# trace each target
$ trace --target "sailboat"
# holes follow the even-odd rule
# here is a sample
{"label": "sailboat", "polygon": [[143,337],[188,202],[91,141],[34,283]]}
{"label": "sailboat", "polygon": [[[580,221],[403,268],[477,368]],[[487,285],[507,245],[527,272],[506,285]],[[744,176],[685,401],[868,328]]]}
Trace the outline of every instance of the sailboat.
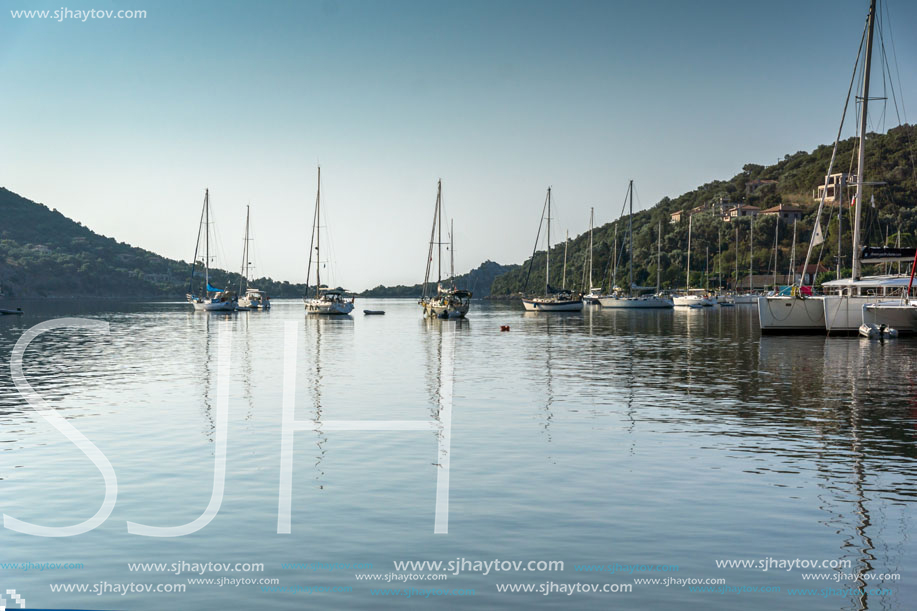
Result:
{"label": "sailboat", "polygon": [[[442,281],[442,199],[441,180],[438,180],[437,194],[425,276],[423,286],[423,294],[419,304],[422,306],[425,318],[464,318],[469,310],[472,296],[471,291],[458,289],[455,284],[454,265],[454,225],[450,225],[449,245],[450,255],[450,272],[449,287],[444,287]],[[433,256],[434,245],[438,246],[436,295],[428,294]]]}
{"label": "sailboat", "polygon": [[[191,269],[191,277],[189,281],[189,288],[186,297],[196,311],[235,311],[237,303],[237,299],[230,291],[213,287],[210,283],[209,267],[210,263],[210,216],[209,189],[205,189],[205,196],[202,211],[197,242]],[[204,282],[198,294],[194,289],[195,269],[197,264],[202,232],[204,236],[204,255],[202,263],[204,270]]]}
{"label": "sailboat", "polygon": [[628,190],[629,205],[628,226],[628,279],[629,289],[626,295],[616,293],[598,299],[603,308],[626,308],[630,309],[641,308],[673,308],[673,302],[659,294],[659,269],[658,261],[661,261],[661,226],[659,230],[657,248],[657,286],[655,295],[632,295],[635,288],[633,277],[633,233],[632,229],[633,211],[633,180],[629,180]]}
{"label": "sailboat", "polygon": [[[761,297],[758,302],[759,319],[762,332],[783,332],[792,331],[857,333],[864,320],[865,306],[889,299],[904,290],[909,284],[907,275],[883,275],[861,276],[862,263],[884,263],[908,260],[914,253],[913,249],[870,248],[861,246],[861,220],[866,181],[865,154],[871,66],[876,13],[876,0],[871,0],[866,22],[865,51],[863,56],[862,95],[857,99],[861,106],[859,113],[856,185],[854,200],[851,277],[823,283],[822,287],[827,294],[823,296],[807,296],[803,294],[803,272],[798,286],[794,286],[794,295]],[[832,172],[846,112],[846,105],[826,178],[826,184]],[[803,270],[807,270],[811,254],[816,241],[811,238]],[[817,230],[825,201],[826,187],[816,215]],[[851,79],[851,88],[848,94],[848,104],[854,81]]]}
{"label": "sailboat", "polygon": [[245,236],[243,244],[243,258],[239,291],[238,310],[263,310],[270,309],[270,301],[269,297],[265,292],[250,286],[249,287],[250,257],[250,250],[249,246],[250,238],[250,207],[246,205],[246,215]]}
{"label": "sailboat", "polygon": [[317,191],[311,241],[306,285],[308,286],[311,279],[312,263],[313,255],[315,259],[315,291],[312,297],[307,296],[303,298],[307,314],[314,315],[347,315],[354,309],[354,299],[351,295],[349,300],[343,291],[330,288],[321,284],[320,229],[321,171],[318,166],[317,185]]}
{"label": "sailboat", "polygon": [[550,250],[551,246],[550,233],[551,209],[551,187],[548,187],[545,205],[539,226],[532,257],[529,263],[523,294],[526,291],[540,236],[542,224],[547,220],[546,243],[546,249],[545,288],[544,295],[539,297],[525,297],[521,299],[526,311],[543,312],[566,312],[583,311],[583,301],[581,297],[564,288],[559,291],[550,286]]}
{"label": "sailboat", "polygon": [[731,307],[735,305],[735,294],[730,292],[722,292],[723,288],[722,275],[722,240],[721,231],[718,229],[718,286],[716,300],[717,304],[721,307]]}
{"label": "sailboat", "polygon": [[589,293],[583,296],[584,303],[591,305],[600,305],[601,287],[597,287],[593,286],[593,270],[594,248],[593,234],[594,226],[594,208],[590,208],[589,244],[588,267]]}
{"label": "sailboat", "polygon": [[748,289],[743,295],[738,292],[739,275],[738,274],[738,253],[739,243],[738,224],[736,224],[736,251],[735,274],[736,295],[734,301],[738,305],[757,305],[759,296],[753,292],[752,281],[753,277],[754,239],[753,241],[754,229],[754,217],[750,217],[749,232],[749,260]]}
{"label": "sailboat", "polygon": [[690,289],[690,270],[691,250],[693,219],[693,215],[689,213],[689,224],[687,254],[686,275],[686,289],[684,293],[673,298],[673,302],[674,306],[696,308],[714,306],[714,301],[707,293],[704,289]]}

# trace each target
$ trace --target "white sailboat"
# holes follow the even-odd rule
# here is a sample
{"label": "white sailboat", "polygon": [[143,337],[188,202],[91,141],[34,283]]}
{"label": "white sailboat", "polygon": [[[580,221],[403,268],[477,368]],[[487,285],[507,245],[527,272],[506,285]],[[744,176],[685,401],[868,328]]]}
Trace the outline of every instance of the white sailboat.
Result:
{"label": "white sailboat", "polygon": [[[865,153],[871,65],[876,13],[876,0],[871,0],[866,22],[865,43],[863,62],[862,94],[858,100],[862,105],[859,112],[856,187],[854,203],[852,266],[850,278],[840,279],[824,283],[822,287],[827,294],[823,296],[806,296],[802,294],[803,273],[798,287],[794,287],[794,295],[761,297],[758,302],[759,318],[762,332],[781,332],[792,331],[857,333],[863,323],[864,306],[888,300],[901,293],[907,283],[907,277],[900,275],[883,275],[861,276],[861,263],[865,260],[872,263],[903,261],[901,249],[861,249],[861,226],[862,206],[866,181]],[[828,177],[832,172],[846,112],[846,105],[828,171]],[[811,239],[803,270],[807,270],[811,254],[817,240]],[[816,216],[818,229],[827,191],[826,187]],[[852,78],[850,86],[851,92],[854,82]]]}
{"label": "white sailboat", "polygon": [[246,216],[245,235],[243,245],[243,258],[239,291],[239,297],[237,306],[239,310],[266,310],[271,308],[269,296],[263,291],[249,286],[250,258],[250,250],[249,246],[250,238],[250,207],[246,205]]}
{"label": "white sailboat", "polygon": [[[210,283],[209,267],[210,263],[210,229],[211,223],[210,218],[209,189],[205,189],[205,195],[196,247],[191,270],[191,277],[189,283],[189,290],[186,298],[192,305],[195,311],[235,311],[237,303],[236,297],[230,291],[213,287]],[[204,236],[204,256],[202,261],[204,272],[204,283],[200,290],[196,293],[194,283],[196,266],[199,262],[198,257],[202,232]]]}
{"label": "white sailboat", "polygon": [[583,311],[583,301],[581,297],[564,288],[559,291],[550,286],[550,253],[551,187],[548,186],[545,206],[536,236],[535,246],[526,277],[524,292],[527,286],[539,240],[542,224],[547,220],[546,263],[545,291],[543,296],[522,298],[522,302],[526,311],[541,312],[570,312]]}
{"label": "white sailboat", "polygon": [[687,254],[686,271],[686,289],[684,293],[674,296],[672,301],[675,306],[693,308],[709,307],[714,305],[715,301],[707,293],[704,289],[694,289],[690,288],[690,270],[693,216],[689,212],[689,224]]}
{"label": "white sailboat", "polygon": [[673,308],[673,301],[659,294],[660,287],[659,264],[661,260],[661,224],[659,230],[657,244],[657,278],[656,295],[634,295],[632,291],[636,288],[633,279],[633,233],[632,229],[633,211],[633,181],[631,180],[628,187],[629,210],[628,221],[628,284],[630,288],[626,295],[616,292],[611,295],[598,298],[602,308],[636,309],[659,308]]}
{"label": "white sailboat", "polygon": [[318,167],[317,191],[309,259],[306,285],[308,286],[311,279],[312,263],[312,257],[315,256],[315,294],[311,297],[307,296],[303,298],[307,314],[314,315],[347,315],[354,309],[354,299],[351,295],[350,300],[342,290],[331,289],[321,284],[320,229],[321,171]]}
{"label": "white sailboat", "polygon": [[[450,254],[450,286],[444,287],[442,281],[442,192],[440,179],[438,183],[433,225],[429,245],[426,270],[423,286],[423,294],[419,303],[422,306],[425,318],[437,318],[441,319],[458,318],[464,318],[469,311],[472,295],[471,291],[459,289],[455,286],[454,263],[454,225],[450,224],[449,246]],[[436,295],[427,294],[430,279],[434,245],[438,246]]]}
{"label": "white sailboat", "polygon": [[597,287],[593,286],[593,270],[594,248],[593,234],[594,226],[594,208],[590,208],[589,246],[588,265],[588,280],[589,292],[583,296],[584,303],[591,305],[600,305],[601,287]]}

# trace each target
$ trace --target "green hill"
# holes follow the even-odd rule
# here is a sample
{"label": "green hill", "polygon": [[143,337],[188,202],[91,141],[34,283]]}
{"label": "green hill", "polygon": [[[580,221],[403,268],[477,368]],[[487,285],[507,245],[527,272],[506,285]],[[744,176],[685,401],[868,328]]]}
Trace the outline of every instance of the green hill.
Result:
{"label": "green hill", "polygon": [[[657,228],[662,228],[661,280],[664,288],[684,287],[688,221],[671,222],[673,212],[700,209],[693,219],[691,285],[704,287],[708,248],[711,287],[715,285],[715,274],[721,264],[725,286],[733,282],[737,254],[740,279],[747,277],[749,266],[749,221],[723,222],[719,209],[738,203],[766,209],[783,203],[804,209],[797,228],[796,262],[799,267],[805,257],[818,203],[814,198],[815,187],[823,183],[833,146],[822,145],[811,152],[797,152],[770,166],[747,164],[740,173],[730,179],[710,182],[674,199],[666,197],[650,209],[635,213],[633,220],[634,244],[633,252],[635,285],[656,285]],[[869,133],[866,160],[868,182],[886,183],[867,187],[863,219],[863,242],[872,245],[882,245],[889,230],[889,244],[894,244],[896,231],[900,230],[902,246],[917,246],[917,172],[913,163],[917,155],[917,128],[906,124],[883,134]],[[759,217],[754,224],[754,269],[756,274],[772,274],[776,217]],[[594,229],[594,259],[595,281],[610,287],[615,222]],[[583,289],[583,270],[588,250],[588,233],[572,238],[568,250],[568,288]],[[838,233],[835,205],[824,245],[814,249],[812,259],[835,271]],[[530,260],[517,269],[497,278],[492,288],[493,296],[522,293]],[[792,224],[780,223],[777,270],[782,276],[788,273],[792,247]],[[855,172],[855,138],[841,142],[834,172]],[[626,286],[629,254],[622,248],[627,228],[626,218],[618,222],[618,286]],[[534,258],[527,292],[539,292],[544,285],[545,251],[539,251]],[[563,243],[551,247],[551,284],[560,283],[563,262]],[[851,243],[849,208],[844,209],[842,244],[844,256],[843,269],[849,271]],[[835,277],[834,271],[820,275],[819,282]],[[735,228],[740,227],[737,250]],[[866,265],[864,273],[876,272]]]}
{"label": "green hill", "polygon": [[[483,263],[477,268],[465,274],[456,276],[455,283],[457,287],[472,291],[475,297],[485,298],[490,296],[493,283],[496,278],[512,271],[519,267],[518,265],[502,265],[489,260]],[[404,297],[419,298],[422,293],[422,285],[418,283],[410,286],[401,285],[389,287],[381,285],[363,292],[360,296],[367,297]]]}
{"label": "green hill", "polygon": [[[6,295],[24,297],[148,297],[181,298],[186,294],[190,263],[165,258],[156,254],[98,234],[52,209],[24,198],[4,188],[0,188],[0,283]],[[255,280],[251,283],[275,297],[300,297],[306,287],[264,278]],[[238,283],[239,275],[219,270],[212,270],[213,285],[221,286]]]}

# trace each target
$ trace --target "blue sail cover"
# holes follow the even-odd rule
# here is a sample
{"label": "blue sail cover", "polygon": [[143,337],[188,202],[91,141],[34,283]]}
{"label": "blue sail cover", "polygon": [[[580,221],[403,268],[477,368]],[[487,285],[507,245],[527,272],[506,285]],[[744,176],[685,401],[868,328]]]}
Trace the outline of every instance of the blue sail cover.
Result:
{"label": "blue sail cover", "polygon": [[222,289],[219,289],[212,286],[211,286],[208,281],[207,286],[207,291],[210,292],[221,292]]}

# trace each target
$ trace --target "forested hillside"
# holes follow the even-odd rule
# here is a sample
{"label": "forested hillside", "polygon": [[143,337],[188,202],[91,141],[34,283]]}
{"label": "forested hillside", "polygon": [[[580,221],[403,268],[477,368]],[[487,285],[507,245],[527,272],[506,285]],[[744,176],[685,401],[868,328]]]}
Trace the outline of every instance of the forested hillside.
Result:
{"label": "forested hillside", "polygon": [[[715,286],[717,272],[721,267],[725,285],[731,285],[738,257],[739,279],[747,277],[751,250],[749,246],[750,220],[723,221],[720,212],[731,204],[753,205],[763,210],[781,204],[799,206],[804,212],[797,225],[796,262],[801,266],[811,234],[818,202],[814,198],[816,187],[823,183],[833,147],[824,145],[811,152],[798,152],[769,167],[749,163],[732,179],[711,182],[673,199],[665,198],[648,210],[635,213],[633,220],[634,284],[655,286],[657,270],[657,232],[661,226],[661,280],[664,288],[684,287],[688,230],[687,213],[679,222],[672,222],[672,213],[699,209],[692,219],[692,286],[705,286],[704,272],[710,265],[710,286]],[[883,245],[888,231],[888,243],[893,245],[900,229],[902,246],[917,246],[917,173],[913,162],[917,155],[917,128],[905,124],[884,134],[869,134],[866,157],[867,182],[886,183],[868,186],[863,211],[864,244]],[[612,254],[616,224],[618,228],[618,286],[626,286],[629,255],[625,246],[627,218],[594,229],[594,280],[608,289],[614,267]],[[773,273],[776,216],[758,216],[754,223],[754,274]],[[834,277],[838,247],[837,206],[832,206],[824,244],[814,249],[812,264],[819,260],[830,272],[822,273],[819,282]],[[583,289],[583,270],[587,259],[588,233],[572,238],[568,246],[567,288]],[[523,292],[529,261],[518,269],[497,278],[491,290],[495,296]],[[793,224],[783,222],[778,231],[777,268],[781,275],[787,275],[792,252]],[[856,172],[854,138],[841,142],[834,172]],[[842,270],[849,270],[851,245],[851,208],[842,207]],[[545,252],[540,251],[535,255],[527,291],[543,291],[545,276]],[[551,281],[556,288],[561,283],[564,246],[562,242],[551,247]],[[620,201],[610,204],[619,213]],[[866,266],[863,273],[875,271]],[[621,185],[622,197],[627,185]]]}

